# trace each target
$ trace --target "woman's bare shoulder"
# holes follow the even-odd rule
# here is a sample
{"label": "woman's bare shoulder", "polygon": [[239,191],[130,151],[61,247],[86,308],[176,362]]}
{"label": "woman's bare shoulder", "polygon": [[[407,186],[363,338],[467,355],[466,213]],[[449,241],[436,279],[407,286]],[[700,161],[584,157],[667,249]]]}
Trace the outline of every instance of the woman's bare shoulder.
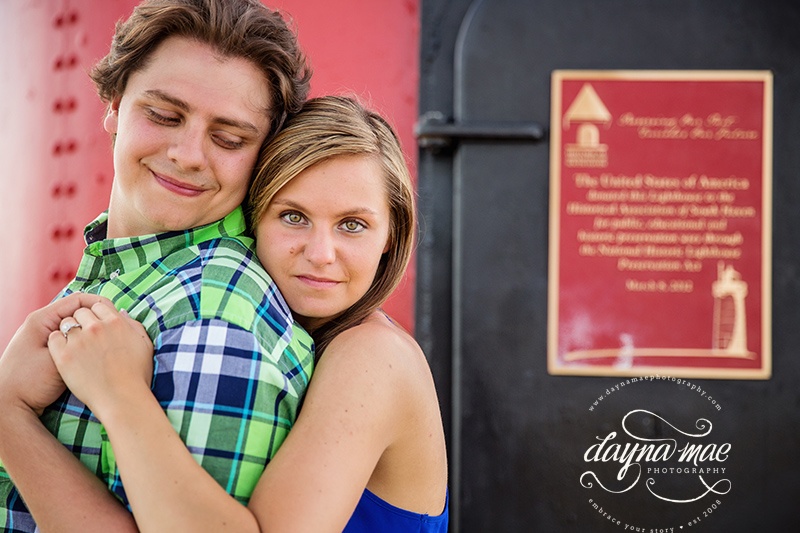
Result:
{"label": "woman's bare shoulder", "polygon": [[413,337],[381,311],[374,311],[364,322],[345,331],[336,336],[331,342],[323,355],[322,359],[346,359],[352,364],[372,366],[398,365],[412,368],[425,360],[424,355],[420,347]]}

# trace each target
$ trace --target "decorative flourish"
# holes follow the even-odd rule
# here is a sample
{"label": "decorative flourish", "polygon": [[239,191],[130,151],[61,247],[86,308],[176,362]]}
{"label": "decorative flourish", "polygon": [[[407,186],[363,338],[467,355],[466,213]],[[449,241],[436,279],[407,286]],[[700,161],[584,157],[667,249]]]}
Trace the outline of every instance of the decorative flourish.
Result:
{"label": "decorative flourish", "polygon": [[651,439],[635,436],[624,426],[628,417],[635,413],[645,413],[659,419],[680,433],[690,437],[704,437],[710,434],[712,429],[712,424],[708,419],[700,418],[696,421],[695,426],[703,433],[696,434],[688,433],[681,430],[676,427],[659,415],[649,411],[641,409],[637,409],[629,412],[622,418],[622,426],[627,434],[633,436],[638,440],[650,441],[663,440],[665,439]]}
{"label": "decorative flourish", "polygon": [[[704,497],[711,492],[720,495],[727,494],[731,489],[732,485],[729,479],[725,479],[719,480],[710,487],[701,476],[698,476],[702,484],[706,487],[706,491],[695,498],[684,500],[678,500],[666,498],[654,492],[649,486],[656,484],[653,478],[647,478],[646,485],[649,492],[653,495],[662,500],[677,503],[688,503],[696,501]],[[722,483],[727,483],[727,490],[716,490],[717,485]]]}
{"label": "decorative flourish", "polygon": [[626,492],[633,488],[638,482],[640,478],[641,474],[641,466],[637,464],[632,465],[638,467],[638,472],[636,478],[630,486],[622,490],[618,491],[614,491],[604,486],[599,480],[597,476],[594,472],[590,471],[586,471],[581,475],[580,480],[581,485],[585,488],[592,488],[594,484],[590,481],[585,481],[584,479],[587,475],[593,477],[595,482],[602,488],[606,491],[612,493],[618,494]]}

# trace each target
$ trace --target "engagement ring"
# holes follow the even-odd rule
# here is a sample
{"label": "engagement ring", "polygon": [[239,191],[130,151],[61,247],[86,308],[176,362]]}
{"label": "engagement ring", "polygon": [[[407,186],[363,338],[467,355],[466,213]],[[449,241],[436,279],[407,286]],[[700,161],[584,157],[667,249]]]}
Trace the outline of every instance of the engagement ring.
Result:
{"label": "engagement ring", "polygon": [[59,328],[62,333],[66,339],[68,337],[68,333],[71,329],[76,328],[80,328],[81,326],[82,325],[76,322],[74,323],[69,323],[61,324],[60,328]]}

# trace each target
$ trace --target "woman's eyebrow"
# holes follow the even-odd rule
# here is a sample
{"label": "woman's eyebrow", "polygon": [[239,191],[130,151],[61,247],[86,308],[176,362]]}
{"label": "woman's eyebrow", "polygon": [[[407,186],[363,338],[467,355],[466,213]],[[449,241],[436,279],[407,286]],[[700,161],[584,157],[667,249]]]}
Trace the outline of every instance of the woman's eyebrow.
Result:
{"label": "woman's eyebrow", "polygon": [[[357,206],[336,214],[336,217],[342,217],[364,215],[376,215],[377,213],[374,209],[364,206]],[[278,206],[291,208],[303,212],[307,211],[301,204],[290,199],[276,197],[269,203],[272,205],[278,207]]]}

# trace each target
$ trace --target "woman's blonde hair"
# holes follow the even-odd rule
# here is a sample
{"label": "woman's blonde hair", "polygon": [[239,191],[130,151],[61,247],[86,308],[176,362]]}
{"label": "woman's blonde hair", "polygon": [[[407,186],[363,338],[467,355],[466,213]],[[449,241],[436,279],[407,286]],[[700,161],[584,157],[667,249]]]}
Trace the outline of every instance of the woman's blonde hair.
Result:
{"label": "woman's blonde hair", "polygon": [[363,155],[375,158],[379,163],[385,179],[390,212],[390,228],[389,247],[382,257],[374,279],[369,289],[356,303],[339,315],[310,332],[315,339],[317,358],[321,355],[327,345],[337,334],[360,323],[386,300],[400,282],[410,260],[416,228],[414,192],[412,181],[398,137],[388,122],[378,114],[366,108],[353,98],[340,96],[326,96],[308,100],[298,114],[290,118],[275,138],[263,149],[255,170],[255,177],[248,195],[248,218],[252,228],[256,229],[272,198],[289,181],[314,165],[338,156],[351,155]]}

